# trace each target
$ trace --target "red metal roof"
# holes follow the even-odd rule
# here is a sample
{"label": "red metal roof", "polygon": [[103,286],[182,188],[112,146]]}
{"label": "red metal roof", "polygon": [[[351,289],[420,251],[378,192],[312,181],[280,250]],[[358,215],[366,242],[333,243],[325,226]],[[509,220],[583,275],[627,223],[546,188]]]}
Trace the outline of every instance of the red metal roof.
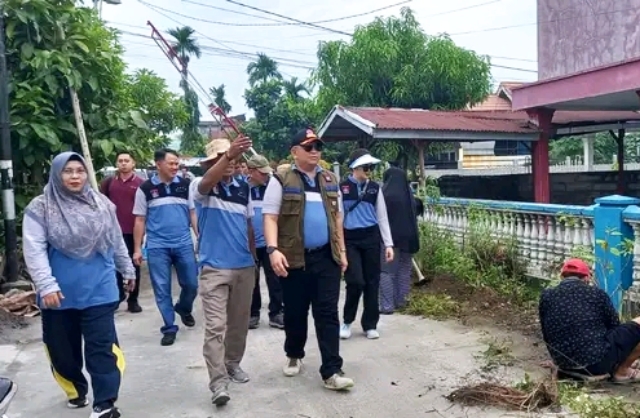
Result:
{"label": "red metal roof", "polygon": [[510,117],[512,112],[484,112],[480,111],[464,112],[430,111],[421,109],[347,108],[345,109],[375,124],[377,129],[398,130],[429,130],[452,131],[508,133],[535,133],[538,129],[529,123],[528,119]]}
{"label": "red metal roof", "polygon": [[[489,111],[478,110],[472,111],[432,111],[421,109],[375,108],[347,107],[345,109],[375,124],[377,129],[400,130],[429,130],[508,133],[532,133],[537,131],[537,126],[530,122],[530,119],[526,112],[501,110]],[[556,111],[553,120],[554,125],[583,124],[588,123],[598,124],[640,120],[640,114],[632,111]]]}

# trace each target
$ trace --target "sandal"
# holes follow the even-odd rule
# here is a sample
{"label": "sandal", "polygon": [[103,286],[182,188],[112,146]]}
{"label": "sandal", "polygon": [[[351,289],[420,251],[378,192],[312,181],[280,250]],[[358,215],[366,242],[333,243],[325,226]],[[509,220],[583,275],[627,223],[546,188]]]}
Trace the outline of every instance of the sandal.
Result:
{"label": "sandal", "polygon": [[640,382],[640,370],[631,367],[630,372],[627,376],[623,377],[620,377],[614,376],[612,380],[614,383],[621,384],[625,384],[636,383]]}
{"label": "sandal", "polygon": [[635,361],[634,362],[631,367],[633,369],[640,369],[640,359]]}

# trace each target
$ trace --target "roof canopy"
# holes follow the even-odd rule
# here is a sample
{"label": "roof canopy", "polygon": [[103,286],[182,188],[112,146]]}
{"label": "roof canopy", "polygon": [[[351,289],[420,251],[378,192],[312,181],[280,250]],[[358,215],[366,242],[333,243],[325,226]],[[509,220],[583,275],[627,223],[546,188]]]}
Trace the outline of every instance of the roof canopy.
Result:
{"label": "roof canopy", "polygon": [[[496,111],[432,111],[420,109],[374,108],[344,107],[337,105],[324,120],[317,134],[325,141],[356,141],[373,139],[392,140],[442,141],[467,142],[504,140],[519,141],[534,141],[538,139],[539,129],[525,111],[516,112],[504,110]],[[640,129],[640,113],[627,111],[623,112],[597,111],[585,112],[559,111],[554,114],[553,123],[555,130],[554,136],[577,135],[615,129]]]}
{"label": "roof canopy", "polygon": [[587,70],[564,76],[547,79],[513,88],[513,110],[522,110],[543,107],[558,110],[598,110],[621,111],[640,111],[640,99],[638,95],[640,88],[640,57]]}

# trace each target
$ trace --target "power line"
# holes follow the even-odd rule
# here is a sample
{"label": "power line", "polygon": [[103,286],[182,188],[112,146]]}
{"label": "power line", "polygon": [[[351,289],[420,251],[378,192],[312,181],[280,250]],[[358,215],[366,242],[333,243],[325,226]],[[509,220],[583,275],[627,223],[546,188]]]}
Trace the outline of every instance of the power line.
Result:
{"label": "power line", "polygon": [[[295,55],[307,56],[315,56],[315,53],[305,52],[300,52],[300,50],[294,50],[266,47],[234,41],[222,39],[218,41],[229,44],[244,46],[254,48],[261,50],[267,50],[271,51],[282,52]],[[116,25],[122,26],[140,29],[145,29],[148,27],[136,25],[130,25],[117,22],[108,22]],[[120,31],[126,34],[132,34],[125,31]],[[167,32],[162,30],[163,34],[167,34]]]}
{"label": "power line", "polygon": [[[240,58],[253,60],[259,56],[257,54],[216,47],[207,45],[200,45],[201,50],[207,55],[219,56],[223,56],[231,58]],[[310,63],[302,61],[270,56],[269,57],[281,65],[296,68],[311,70],[315,68]],[[147,39],[152,39],[151,35],[138,34],[138,33],[119,30],[119,32],[130,36],[134,36]],[[151,42],[148,46],[154,46]]]}
{"label": "power line", "polygon": [[[167,14],[168,13],[179,15],[179,13],[152,5],[142,0],[137,1],[159,14],[181,26],[185,26],[184,24]],[[228,52],[232,52],[243,55],[255,57],[258,55],[248,53],[231,48],[223,42],[220,41],[194,29],[195,32],[208,39],[228,49]],[[537,73],[537,70],[526,69],[522,68],[494,65],[492,63],[492,67],[507,69],[515,71]],[[304,63],[299,61],[292,66],[299,66],[297,67],[313,70],[315,67],[303,67],[295,64],[303,64],[312,65],[314,64]],[[294,60],[280,58],[273,60],[277,61],[296,61]],[[233,0],[227,0],[228,2],[237,3]],[[247,6],[252,8],[254,6]]]}
{"label": "power line", "polygon": [[351,33],[322,26],[309,22],[305,22],[301,20],[293,18],[273,12],[266,10],[253,6],[247,5],[243,3],[232,0],[225,0],[228,2],[236,5],[242,7],[247,8],[270,15],[274,16],[297,23],[301,25],[326,31],[344,35],[349,36],[353,36],[353,34]]}
{"label": "power line", "polygon": [[455,13],[472,9],[500,2],[503,0],[492,0],[490,1],[461,8],[437,13],[427,16],[428,17],[432,17],[445,15]]}
{"label": "power line", "polygon": [[[555,18],[542,21],[543,22],[537,22],[496,27],[482,29],[448,34],[451,36],[459,36],[471,34],[488,32],[506,30],[516,28],[531,26],[536,26],[542,23],[553,23],[567,21],[574,21],[586,16],[584,15],[577,16],[573,15],[568,17]],[[610,10],[602,12],[593,13],[589,13],[586,15],[597,16],[633,11],[637,12],[640,8],[635,7],[619,10]]]}
{"label": "power line", "polygon": [[[230,13],[234,13],[247,16],[255,17],[271,21],[278,22],[273,24],[237,24],[233,23],[232,25],[243,26],[299,26],[299,23],[289,22],[285,22],[263,16],[245,13],[217,6],[213,6],[191,0],[181,0],[184,2],[193,4],[212,9],[217,10],[225,11]],[[356,14],[335,18],[311,22],[308,23],[316,24],[336,22],[364,16],[403,5],[411,2],[413,0],[405,0],[400,2],[368,11]],[[497,2],[501,0],[493,0]]]}
{"label": "power line", "polygon": [[[219,39],[218,41],[223,43],[243,46],[259,50],[280,52],[295,55],[310,57],[316,57],[315,53],[310,51],[304,52],[301,50],[281,49],[252,44],[223,39]],[[498,56],[486,54],[478,54],[488,56],[493,59],[508,60],[506,61],[524,62],[537,63],[537,60],[522,58]],[[148,27],[137,25],[132,25],[113,21],[109,21],[108,23],[119,26],[129,27],[139,29],[145,29]],[[128,35],[134,35],[134,33],[120,30],[122,33]],[[167,34],[167,32],[163,30],[163,34]],[[502,0],[495,0],[500,1]]]}

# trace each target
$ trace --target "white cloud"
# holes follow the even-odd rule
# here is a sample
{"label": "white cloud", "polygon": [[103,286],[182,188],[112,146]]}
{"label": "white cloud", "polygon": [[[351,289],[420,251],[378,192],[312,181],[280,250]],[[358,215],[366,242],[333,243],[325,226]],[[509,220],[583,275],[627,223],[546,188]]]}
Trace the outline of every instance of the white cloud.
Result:
{"label": "white cloud", "polygon": [[[230,56],[219,49],[231,49],[249,54],[264,52],[277,60],[289,60],[281,63],[281,70],[285,76],[295,76],[304,80],[308,75],[308,70],[299,66],[314,67],[317,43],[322,40],[349,39],[345,36],[298,25],[280,26],[232,26],[239,24],[267,24],[275,22],[266,19],[280,19],[226,2],[205,0],[143,0],[155,6],[172,11],[165,16],[136,0],[123,0],[120,6],[103,5],[103,17],[111,25],[121,30],[147,36],[152,32],[146,24],[148,19],[161,31],[187,24],[195,29],[202,45],[206,46],[201,59],[192,61],[191,70],[196,79],[206,88],[224,83],[227,89],[227,97],[233,108],[233,114],[247,111],[242,95],[247,85],[246,67],[252,58]],[[492,57],[492,63],[496,65],[536,70],[537,47],[536,34],[536,2],[532,0],[460,0],[445,2],[433,0],[414,0],[406,5],[412,8],[425,31],[431,34],[448,32],[458,45]],[[326,0],[315,2],[310,6],[292,6],[303,1],[238,0],[250,5],[304,21],[317,21],[361,13],[396,3],[401,0],[369,0],[365,2],[350,0]],[[152,40],[141,36],[123,34],[122,41],[127,50],[125,56],[130,68],[150,68],[165,79],[173,90],[178,91],[179,75]],[[534,81],[537,74],[496,67],[491,71],[496,81]],[[351,33],[355,25],[369,23],[375,15],[369,15],[322,25]],[[193,2],[261,16],[265,19],[251,17],[198,5]],[[399,13],[400,6],[377,14],[385,16]],[[232,23],[227,25],[202,22],[197,19]],[[212,119],[203,107],[203,120]]]}

